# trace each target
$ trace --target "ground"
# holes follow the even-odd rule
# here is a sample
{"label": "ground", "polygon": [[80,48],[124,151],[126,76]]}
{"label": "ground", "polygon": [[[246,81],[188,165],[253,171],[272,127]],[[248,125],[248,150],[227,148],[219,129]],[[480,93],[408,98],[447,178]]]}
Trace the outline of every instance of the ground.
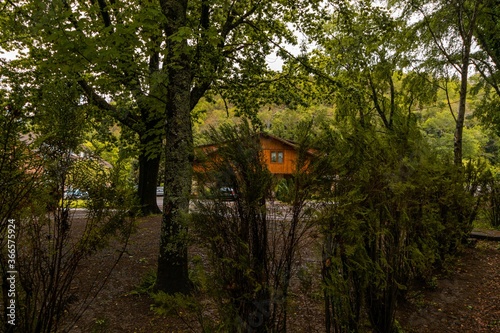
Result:
{"label": "ground", "polygon": [[[424,288],[409,292],[409,302],[400,304],[397,318],[405,332],[439,333],[446,332],[500,332],[500,242],[480,241],[475,246],[466,248],[450,267],[448,271],[440,274]],[[194,322],[192,318],[172,316],[166,317],[156,315],[150,310],[152,302],[149,296],[135,292],[137,288],[155,268],[159,242],[160,216],[146,218],[140,221],[137,232],[130,241],[127,251],[121,258],[100,292],[90,305],[71,332],[191,332],[199,332]],[[293,327],[289,328],[289,332],[324,332],[322,306],[318,293],[309,291],[307,296],[300,296],[298,292],[292,294],[291,310]],[[83,291],[93,287],[94,291],[106,277],[106,272],[112,265],[117,256],[115,249],[109,249],[83,263],[73,290],[79,291],[79,302],[83,301],[88,294]]]}
{"label": "ground", "polygon": [[431,286],[426,290],[416,293],[410,304],[402,304],[399,319],[408,332],[430,333],[439,332],[500,332],[500,243],[488,241],[478,241],[474,247],[465,249],[452,266],[454,269],[450,272],[446,272],[443,277],[435,280],[435,285]]}

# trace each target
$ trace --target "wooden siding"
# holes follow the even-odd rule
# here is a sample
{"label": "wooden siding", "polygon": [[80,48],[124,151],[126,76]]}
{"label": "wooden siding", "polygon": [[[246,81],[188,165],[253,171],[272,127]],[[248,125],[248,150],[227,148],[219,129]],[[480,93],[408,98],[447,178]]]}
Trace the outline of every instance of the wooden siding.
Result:
{"label": "wooden siding", "polygon": [[[295,162],[297,158],[297,154],[293,147],[271,137],[261,136],[260,140],[263,151],[264,159],[267,166],[270,172],[274,174],[292,174],[295,168]],[[271,152],[283,152],[283,162],[271,162]]]}
{"label": "wooden siding", "polygon": [[[292,175],[296,168],[295,164],[297,160],[297,152],[294,144],[285,140],[265,134],[261,134],[259,137],[262,148],[264,160],[270,172],[274,174],[287,175]],[[214,145],[206,145],[198,148],[211,155],[211,158],[217,158],[217,147]],[[283,162],[271,162],[271,152],[283,152]],[[195,161],[194,166],[195,171],[200,172],[204,172],[203,167]]]}

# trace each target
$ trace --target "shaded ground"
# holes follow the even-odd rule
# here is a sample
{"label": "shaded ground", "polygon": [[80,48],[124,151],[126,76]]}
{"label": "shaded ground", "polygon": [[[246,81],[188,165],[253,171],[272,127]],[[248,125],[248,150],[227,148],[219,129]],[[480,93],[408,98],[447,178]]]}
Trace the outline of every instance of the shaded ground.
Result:
{"label": "shaded ground", "polygon": [[474,248],[469,248],[464,251],[463,255],[458,258],[453,272],[446,273],[448,276],[436,280],[432,290],[426,290],[415,295],[410,304],[406,304],[401,308],[400,320],[407,332],[431,333],[436,332],[500,332],[500,242],[479,241]]}
{"label": "shaded ground", "polygon": [[[398,320],[407,332],[437,333],[446,332],[500,332],[500,242],[479,241],[474,248],[468,248],[457,261],[452,272],[445,277],[435,280],[430,288],[421,292],[413,292],[411,301],[401,306],[398,315]],[[104,288],[85,313],[72,332],[138,332],[199,332],[199,330],[190,330],[189,325],[196,325],[191,318],[163,317],[156,315],[150,310],[151,300],[148,296],[138,294],[133,292],[144,279],[146,275],[155,270],[161,218],[156,216],[141,221],[138,231],[133,237],[126,252],[110,276]],[[306,291],[307,296],[301,296],[300,286],[296,284],[294,293],[291,298],[291,332],[324,332],[322,305],[318,292]],[[113,249],[107,251],[85,263],[80,274],[78,290],[86,290],[85,286],[92,282],[97,272],[111,266],[116,254]],[[307,264],[307,258],[301,257],[301,265]],[[314,251],[309,251],[308,256],[313,255]],[[101,274],[98,279],[105,278]]]}

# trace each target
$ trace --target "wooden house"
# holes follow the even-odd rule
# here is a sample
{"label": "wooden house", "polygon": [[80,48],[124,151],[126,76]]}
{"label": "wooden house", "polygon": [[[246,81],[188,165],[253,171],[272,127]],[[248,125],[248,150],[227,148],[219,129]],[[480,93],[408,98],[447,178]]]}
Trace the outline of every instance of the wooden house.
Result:
{"label": "wooden house", "polygon": [[[279,175],[285,177],[293,174],[296,169],[296,165],[298,158],[298,145],[294,142],[265,133],[259,133],[259,139],[262,149],[264,162],[272,174]],[[197,147],[197,149],[201,149],[204,153],[212,158],[216,158],[217,146],[212,144]],[[201,171],[203,167],[195,162],[194,167],[196,171]],[[313,157],[313,152],[308,150],[307,154],[309,157]]]}

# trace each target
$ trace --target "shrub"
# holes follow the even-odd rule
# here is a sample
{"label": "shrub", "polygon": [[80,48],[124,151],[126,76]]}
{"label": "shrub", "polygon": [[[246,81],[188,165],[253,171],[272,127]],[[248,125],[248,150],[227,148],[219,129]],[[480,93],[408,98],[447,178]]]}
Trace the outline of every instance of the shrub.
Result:
{"label": "shrub", "polygon": [[[16,224],[16,255],[17,285],[15,298],[16,304],[16,326],[7,325],[5,313],[1,316],[0,322],[7,331],[28,332],[45,332],[70,331],[104,284],[114,266],[106,267],[102,275],[94,276],[96,282],[86,292],[80,289],[77,295],[75,285],[79,264],[97,252],[112,245],[118,250],[115,265],[123,253],[134,225],[127,211],[130,205],[127,193],[121,190],[122,186],[110,187],[119,169],[105,169],[96,158],[76,158],[74,154],[82,140],[82,109],[66,99],[64,103],[41,107],[40,118],[48,117],[35,128],[39,131],[37,140],[31,144],[18,139],[28,119],[15,118],[2,114],[0,119],[8,130],[2,138],[5,144],[0,154],[1,186],[2,196],[0,238],[3,285],[7,276],[6,256],[7,242],[4,231],[8,219],[14,219]],[[75,228],[73,213],[70,208],[72,199],[64,196],[65,189],[70,185],[89,190],[88,211],[82,228]],[[2,299],[7,299],[7,290],[2,288]],[[97,269],[92,273],[99,274]]]}
{"label": "shrub", "polygon": [[259,332],[285,332],[287,328],[288,290],[294,269],[296,254],[305,235],[311,228],[311,209],[306,209],[305,200],[309,197],[315,183],[310,179],[312,175],[302,172],[304,164],[305,142],[302,146],[297,163],[297,171],[289,182],[287,193],[287,205],[278,204],[272,198],[272,190],[275,186],[276,182],[264,163],[258,134],[246,122],[239,126],[223,126],[217,130],[213,129],[209,134],[211,141],[217,144],[217,155],[206,159],[205,171],[198,176],[198,186],[211,189],[200,193],[213,193],[222,185],[230,187],[236,191],[236,201],[229,202],[217,197],[203,198],[197,202],[197,213],[193,215],[194,228],[200,244],[206,244],[209,255],[211,270],[211,297],[217,302],[223,331],[240,332],[246,331]]}
{"label": "shrub", "polygon": [[[472,228],[472,223],[476,215],[478,202],[474,195],[478,184],[477,169],[471,164],[463,170],[456,168],[450,163],[439,159],[425,143],[417,133],[379,133],[374,128],[352,129],[345,127],[342,133],[330,133],[323,150],[332,152],[331,167],[334,184],[333,199],[335,203],[323,211],[320,217],[326,240],[324,251],[323,274],[327,320],[327,331],[340,332],[357,332],[364,312],[376,332],[396,332],[394,313],[398,299],[415,279],[428,276],[432,269],[458,250]],[[325,189],[326,195],[330,198],[331,194]]]}

